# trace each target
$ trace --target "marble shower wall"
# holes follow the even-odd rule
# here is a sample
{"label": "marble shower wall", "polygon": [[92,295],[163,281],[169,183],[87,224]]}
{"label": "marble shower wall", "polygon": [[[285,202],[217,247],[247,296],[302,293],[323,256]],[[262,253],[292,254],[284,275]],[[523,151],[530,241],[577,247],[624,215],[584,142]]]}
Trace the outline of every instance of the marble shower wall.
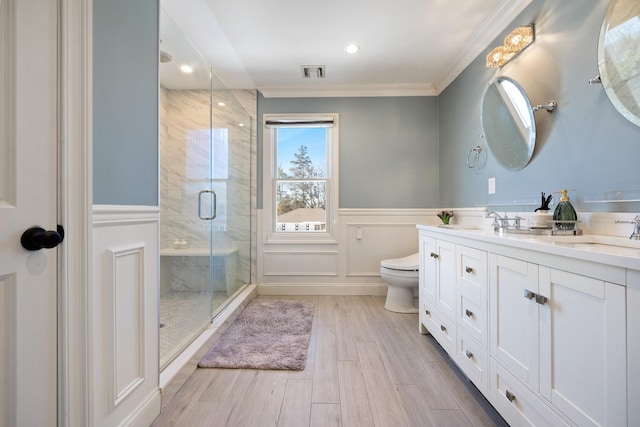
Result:
{"label": "marble shower wall", "polygon": [[[255,214],[256,118],[256,91],[239,91],[213,90],[213,154],[210,148],[210,92],[206,90],[171,90],[161,87],[160,126],[160,164],[161,250],[171,250],[182,239],[190,249],[197,248],[208,250],[210,238],[210,226],[213,231],[213,242],[214,252],[236,248],[238,261],[237,278],[239,284],[250,283],[255,273],[255,258],[250,255],[255,249],[255,242],[251,232]],[[217,217],[212,221],[203,221],[198,216],[198,192],[211,188],[217,193]],[[207,216],[206,206],[203,202],[203,214]],[[210,179],[212,170],[214,179],[212,185]]]}

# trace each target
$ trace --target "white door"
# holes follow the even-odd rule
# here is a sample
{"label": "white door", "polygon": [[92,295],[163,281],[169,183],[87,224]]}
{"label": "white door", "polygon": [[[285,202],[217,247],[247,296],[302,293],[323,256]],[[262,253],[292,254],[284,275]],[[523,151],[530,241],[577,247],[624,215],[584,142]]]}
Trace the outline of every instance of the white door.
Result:
{"label": "white door", "polygon": [[548,301],[540,307],[540,393],[579,426],[610,426],[633,425],[627,422],[626,345],[626,302],[625,287],[593,278],[540,266],[540,293],[548,297]]}
{"label": "white door", "polygon": [[537,390],[539,385],[539,347],[538,336],[539,312],[535,297],[538,287],[538,266],[521,260],[493,254],[489,254],[490,314],[489,324],[490,352],[502,365],[508,369],[520,380]]}
{"label": "white door", "polygon": [[456,266],[455,245],[449,242],[437,241],[436,246],[436,294],[436,307],[450,320],[455,320],[456,312]]}
{"label": "white door", "polygon": [[47,230],[56,230],[57,96],[57,2],[53,0],[0,0],[0,344],[0,425],[13,426],[40,426],[55,425],[57,421],[57,356],[56,352],[57,336],[57,262],[56,249],[26,250],[21,246],[21,236],[24,231],[37,225]]}

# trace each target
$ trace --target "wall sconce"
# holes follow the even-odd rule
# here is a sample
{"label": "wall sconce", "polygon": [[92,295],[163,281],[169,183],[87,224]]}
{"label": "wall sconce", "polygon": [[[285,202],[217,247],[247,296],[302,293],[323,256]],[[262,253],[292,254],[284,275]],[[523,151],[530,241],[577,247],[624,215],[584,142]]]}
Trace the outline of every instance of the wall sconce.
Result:
{"label": "wall sconce", "polygon": [[486,66],[492,68],[501,67],[510,61],[535,40],[535,29],[534,24],[526,26],[522,26],[515,29],[504,39],[504,44],[493,49],[486,57]]}

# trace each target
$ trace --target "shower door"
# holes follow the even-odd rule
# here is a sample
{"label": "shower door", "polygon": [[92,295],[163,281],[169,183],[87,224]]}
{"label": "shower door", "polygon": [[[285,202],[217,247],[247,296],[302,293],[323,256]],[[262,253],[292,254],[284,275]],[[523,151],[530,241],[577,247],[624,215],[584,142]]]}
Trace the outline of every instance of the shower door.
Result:
{"label": "shower door", "polygon": [[228,90],[213,76],[212,128],[212,188],[217,196],[217,216],[212,222],[212,255],[213,315],[217,314],[245,284],[250,283],[250,160],[251,122],[250,117],[232,91]]}

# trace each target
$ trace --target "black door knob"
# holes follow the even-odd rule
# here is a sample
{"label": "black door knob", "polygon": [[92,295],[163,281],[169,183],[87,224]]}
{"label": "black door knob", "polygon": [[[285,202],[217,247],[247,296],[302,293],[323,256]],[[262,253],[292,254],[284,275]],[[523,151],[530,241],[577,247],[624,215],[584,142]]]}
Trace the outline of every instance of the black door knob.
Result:
{"label": "black door knob", "polygon": [[26,250],[35,251],[45,248],[53,248],[63,241],[64,237],[64,230],[62,226],[58,224],[57,231],[48,230],[38,227],[33,227],[26,230],[21,237],[21,244]]}

